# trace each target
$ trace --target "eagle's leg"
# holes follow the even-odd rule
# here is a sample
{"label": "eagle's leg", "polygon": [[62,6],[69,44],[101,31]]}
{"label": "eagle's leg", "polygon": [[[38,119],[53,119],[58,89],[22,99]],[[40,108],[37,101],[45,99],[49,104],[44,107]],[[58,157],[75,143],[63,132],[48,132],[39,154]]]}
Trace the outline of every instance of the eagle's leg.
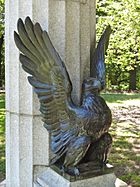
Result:
{"label": "eagle's leg", "polygon": [[68,167],[62,166],[63,169],[61,171],[64,173],[62,174],[67,173],[70,175],[80,176],[78,175],[80,175],[80,171],[79,170],[75,165],[75,167],[73,166],[69,167],[71,166]]}
{"label": "eagle's leg", "polygon": [[70,174],[74,175],[78,175],[80,174],[78,168],[76,167],[77,165],[85,155],[90,145],[90,138],[87,136],[82,135],[80,136],[79,136],[73,139],[69,145],[68,150],[66,154],[64,163],[65,171],[69,173]]}
{"label": "eagle's leg", "polygon": [[85,161],[87,162],[92,161],[101,163],[102,166],[107,163],[107,159],[111,149],[112,142],[112,138],[110,134],[108,133],[106,133],[102,135],[99,140],[92,144],[91,145],[86,155],[85,156]]}

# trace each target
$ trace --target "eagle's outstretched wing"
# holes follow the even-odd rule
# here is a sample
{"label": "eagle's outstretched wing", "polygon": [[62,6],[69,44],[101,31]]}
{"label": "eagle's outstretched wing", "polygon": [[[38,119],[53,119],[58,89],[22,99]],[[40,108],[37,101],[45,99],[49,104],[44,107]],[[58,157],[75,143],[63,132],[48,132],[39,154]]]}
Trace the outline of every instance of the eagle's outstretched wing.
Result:
{"label": "eagle's outstretched wing", "polygon": [[111,28],[112,27],[108,26],[102,35],[99,41],[97,48],[96,47],[95,52],[93,58],[91,62],[90,72],[90,76],[96,78],[101,82],[102,88],[103,90],[105,87],[105,83],[106,85],[105,80],[105,54],[108,47],[110,34],[111,34]]}
{"label": "eagle's outstretched wing", "polygon": [[67,105],[67,100],[71,92],[72,86],[67,72],[65,66],[62,61],[60,57],[54,48],[52,44],[46,31],[43,31],[39,23],[33,24],[29,17],[25,18],[25,24],[20,18],[18,21],[18,35],[15,31],[14,36],[15,42],[18,48],[21,52],[20,57],[20,61],[24,70],[32,76],[29,76],[28,79],[30,83],[33,87],[38,96],[40,103],[40,110],[42,114],[43,118],[44,125],[51,134],[51,146],[52,150],[56,155],[56,160],[67,151],[67,145],[73,137],[75,137],[77,133],[75,126],[71,123],[70,116]]}

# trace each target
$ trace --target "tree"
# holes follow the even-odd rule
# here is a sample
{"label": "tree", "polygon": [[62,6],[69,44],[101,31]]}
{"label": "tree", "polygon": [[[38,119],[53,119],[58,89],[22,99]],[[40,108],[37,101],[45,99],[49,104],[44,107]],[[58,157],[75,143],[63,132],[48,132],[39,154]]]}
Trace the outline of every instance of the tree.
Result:
{"label": "tree", "polygon": [[0,87],[2,87],[2,81],[3,83],[2,78],[2,59],[3,57],[2,54],[3,56],[2,51],[3,47],[2,49],[4,40],[4,35],[2,33],[2,36],[0,38]]}
{"label": "tree", "polygon": [[[123,1],[118,0],[112,1],[114,0],[97,0],[97,14],[98,18],[97,29],[97,37],[101,33],[105,26],[109,24],[112,26],[112,33],[110,41],[110,44],[106,61],[107,73],[107,82],[108,86],[117,85],[118,89],[124,88],[124,89],[128,88],[133,90],[137,88],[140,88],[140,84],[138,80],[139,79],[137,75],[138,71],[140,71],[139,66],[140,68],[140,25],[139,27],[140,19],[140,2],[136,0],[132,1],[128,0],[121,0]],[[137,80],[137,85],[136,83]]]}

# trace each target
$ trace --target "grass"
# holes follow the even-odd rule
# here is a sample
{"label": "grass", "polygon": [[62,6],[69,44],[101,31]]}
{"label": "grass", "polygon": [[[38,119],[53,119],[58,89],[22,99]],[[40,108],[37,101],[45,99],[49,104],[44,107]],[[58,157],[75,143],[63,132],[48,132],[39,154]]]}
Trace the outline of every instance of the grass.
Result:
{"label": "grass", "polygon": [[118,103],[125,104],[125,100],[126,102],[131,101],[135,101],[140,100],[140,94],[138,93],[132,94],[128,93],[122,94],[123,93],[119,93],[115,94],[117,93],[113,93],[105,94],[103,92],[102,97],[109,103]]}
{"label": "grass", "polygon": [[122,123],[116,123],[118,124],[113,123],[111,128],[110,131],[113,137],[113,144],[111,153],[109,159],[110,163],[115,166],[115,172],[117,176],[126,182],[131,186],[140,186],[140,140],[140,128],[137,127],[137,125],[128,123],[129,122],[124,122]]}
{"label": "grass", "polygon": [[[126,120],[122,122],[118,122],[114,120],[110,129],[110,133],[112,134],[113,140],[112,150],[109,158],[109,162],[114,166],[115,173],[117,177],[121,179],[131,186],[136,187],[140,186],[140,124],[138,124],[128,120],[129,121]],[[139,122],[140,120],[140,94],[136,93],[138,94],[102,94],[109,106],[113,111],[118,110],[116,111],[122,113],[122,110],[127,108],[130,114],[130,119],[135,114],[131,114],[131,111],[129,111],[133,109],[133,107],[135,108],[135,112],[138,112],[139,116]],[[115,110],[113,109],[116,108]]]}
{"label": "grass", "polygon": [[[111,153],[109,158],[109,162],[113,165],[114,165],[114,169],[117,176],[129,184],[129,186],[137,187],[140,186],[140,128],[137,124],[126,121],[125,121],[121,123],[117,123],[114,121],[110,129],[110,133],[112,134],[113,138],[113,144]],[[126,106],[133,105],[138,106],[140,110],[140,94],[102,94],[102,95],[105,99],[110,107],[111,108],[113,108],[122,105],[128,107]],[[4,137],[5,131],[5,104],[4,99],[5,101],[4,95],[0,95],[0,181],[4,180],[5,174],[5,135]],[[116,110],[118,110],[117,107]]]}
{"label": "grass", "polygon": [[5,98],[4,94],[1,94],[0,97],[0,181],[2,181],[5,177]]}

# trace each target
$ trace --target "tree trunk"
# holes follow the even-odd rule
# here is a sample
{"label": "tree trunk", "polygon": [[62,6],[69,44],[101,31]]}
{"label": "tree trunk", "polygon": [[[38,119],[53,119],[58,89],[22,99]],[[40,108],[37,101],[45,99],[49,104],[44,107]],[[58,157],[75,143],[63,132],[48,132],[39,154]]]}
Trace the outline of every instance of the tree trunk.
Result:
{"label": "tree trunk", "polygon": [[2,87],[2,47],[4,40],[4,36],[2,35],[0,39],[0,87]]}
{"label": "tree trunk", "polygon": [[130,73],[129,82],[129,90],[136,90],[136,66],[134,69],[129,72]]}

